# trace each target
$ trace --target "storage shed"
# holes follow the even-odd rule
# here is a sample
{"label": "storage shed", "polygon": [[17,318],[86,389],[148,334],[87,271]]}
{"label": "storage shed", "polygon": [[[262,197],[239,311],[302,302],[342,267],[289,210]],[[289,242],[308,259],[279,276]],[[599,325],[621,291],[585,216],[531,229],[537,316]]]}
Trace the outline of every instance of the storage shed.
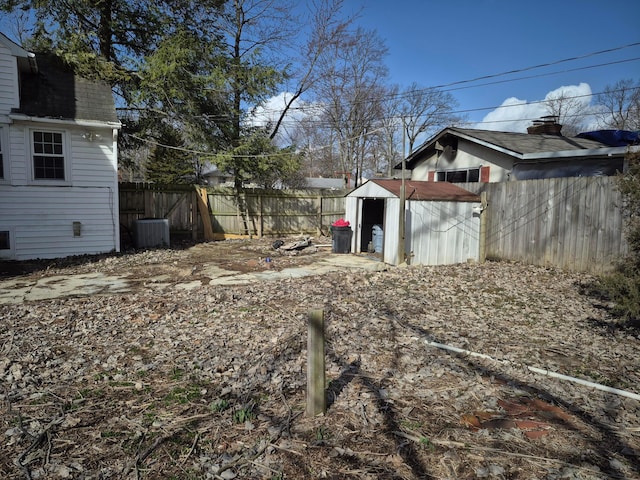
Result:
{"label": "storage shed", "polygon": [[[405,254],[409,264],[438,265],[480,260],[480,234],[482,207],[480,196],[447,182],[434,182],[405,180]],[[370,251],[374,243],[382,245],[382,258],[385,263],[397,265],[404,261],[399,258],[400,224],[400,204],[401,180],[376,179],[368,181],[347,195],[345,216],[354,230],[351,252],[357,253]]]}

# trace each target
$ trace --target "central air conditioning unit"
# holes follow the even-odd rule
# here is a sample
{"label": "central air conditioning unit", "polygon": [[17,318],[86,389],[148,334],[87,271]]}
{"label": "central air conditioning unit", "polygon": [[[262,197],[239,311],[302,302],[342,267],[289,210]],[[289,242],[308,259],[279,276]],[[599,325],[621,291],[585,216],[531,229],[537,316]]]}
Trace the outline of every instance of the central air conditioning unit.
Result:
{"label": "central air conditioning unit", "polygon": [[136,249],[145,248],[168,247],[170,246],[170,241],[169,224],[168,219],[142,219],[133,221],[133,230],[134,242]]}

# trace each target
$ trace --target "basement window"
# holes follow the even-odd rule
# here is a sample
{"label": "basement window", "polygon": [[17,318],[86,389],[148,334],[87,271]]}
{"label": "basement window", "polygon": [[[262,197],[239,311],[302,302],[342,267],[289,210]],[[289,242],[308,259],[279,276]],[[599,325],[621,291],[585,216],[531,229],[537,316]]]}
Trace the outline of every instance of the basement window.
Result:
{"label": "basement window", "polygon": [[472,168],[470,169],[449,170],[443,171],[437,171],[437,181],[442,182],[446,181],[450,183],[461,183],[480,182],[480,168]]}
{"label": "basement window", "polygon": [[10,250],[11,248],[10,236],[10,232],[8,231],[0,231],[0,250]]}

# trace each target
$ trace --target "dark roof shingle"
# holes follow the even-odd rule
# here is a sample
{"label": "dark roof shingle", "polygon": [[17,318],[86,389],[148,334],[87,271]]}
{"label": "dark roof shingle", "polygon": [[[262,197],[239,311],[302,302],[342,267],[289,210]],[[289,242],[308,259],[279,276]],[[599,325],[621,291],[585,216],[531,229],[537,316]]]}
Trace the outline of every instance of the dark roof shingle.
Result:
{"label": "dark roof shingle", "polygon": [[451,127],[450,130],[476,139],[517,153],[524,154],[551,152],[574,150],[593,149],[606,147],[606,145],[590,139],[544,134],[536,134],[482,130],[466,129]]}
{"label": "dark roof shingle", "polygon": [[21,96],[20,107],[16,112],[36,117],[43,117],[76,120],[89,120],[107,122],[118,122],[112,93],[110,87],[106,84],[86,79],[77,75],[57,57],[51,54],[37,54],[36,59],[38,67],[38,73],[26,72],[21,73]]}

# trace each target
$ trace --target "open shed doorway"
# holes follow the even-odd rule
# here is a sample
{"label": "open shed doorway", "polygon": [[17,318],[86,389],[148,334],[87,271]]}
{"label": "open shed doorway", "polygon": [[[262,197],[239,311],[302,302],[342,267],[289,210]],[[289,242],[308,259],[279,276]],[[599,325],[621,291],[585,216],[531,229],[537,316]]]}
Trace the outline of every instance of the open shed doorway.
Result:
{"label": "open shed doorway", "polygon": [[361,233],[360,237],[361,241],[359,252],[365,252],[369,251],[369,243],[373,243],[373,229],[374,225],[379,225],[384,231],[384,214],[385,200],[383,199],[369,198],[364,198],[362,202],[362,212]]}

